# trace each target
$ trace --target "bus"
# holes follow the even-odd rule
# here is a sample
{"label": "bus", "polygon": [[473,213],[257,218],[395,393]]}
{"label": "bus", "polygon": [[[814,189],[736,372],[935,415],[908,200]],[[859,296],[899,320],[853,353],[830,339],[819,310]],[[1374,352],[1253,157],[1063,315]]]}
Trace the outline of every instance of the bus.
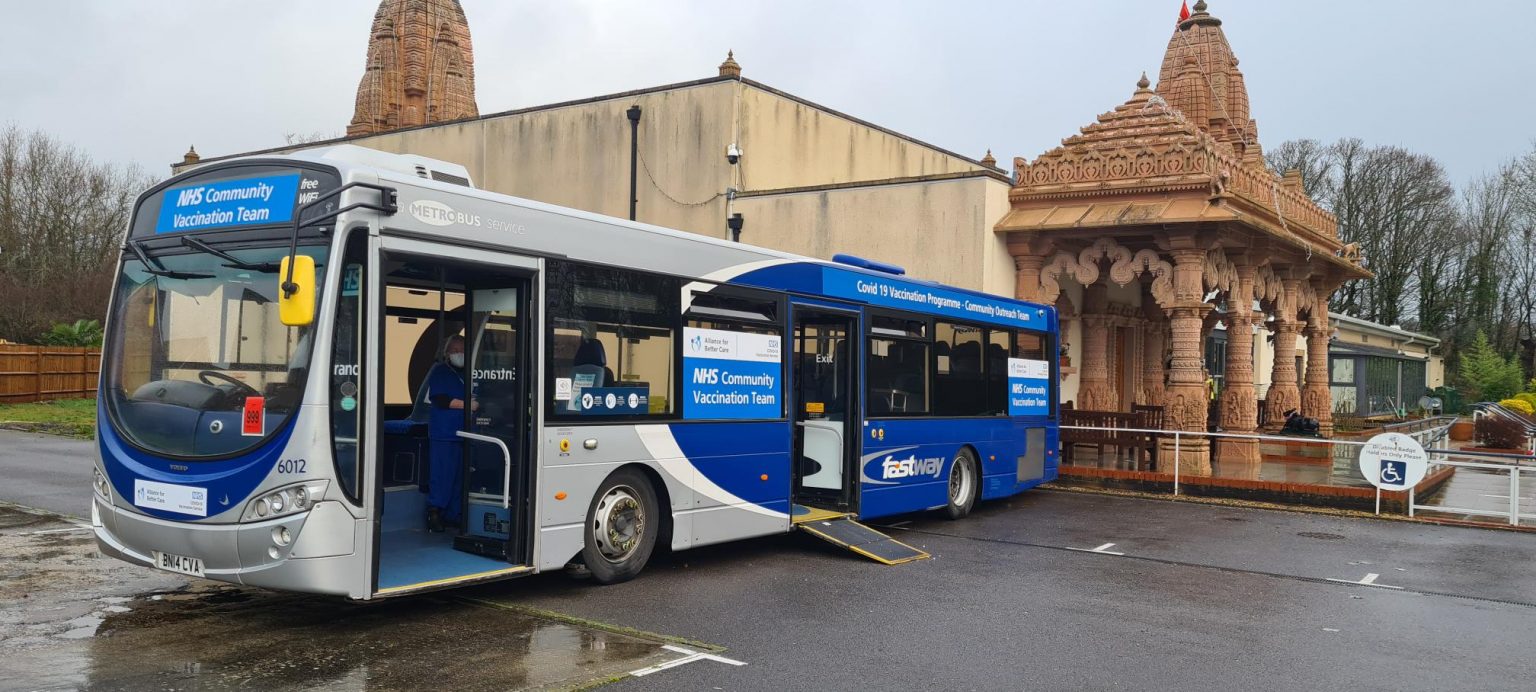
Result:
{"label": "bus", "polygon": [[92,524],[102,553],[133,563],[234,584],[371,599],[563,569],[609,584],[635,577],[657,549],[679,550],[822,525],[931,510],[962,518],[978,501],[1007,497],[1057,477],[1058,323],[1054,308],[914,279],[897,267],[846,255],[824,261],[482,191],[453,163],[344,146],[205,164],[161,183],[137,198],[110,304],[101,378]]}

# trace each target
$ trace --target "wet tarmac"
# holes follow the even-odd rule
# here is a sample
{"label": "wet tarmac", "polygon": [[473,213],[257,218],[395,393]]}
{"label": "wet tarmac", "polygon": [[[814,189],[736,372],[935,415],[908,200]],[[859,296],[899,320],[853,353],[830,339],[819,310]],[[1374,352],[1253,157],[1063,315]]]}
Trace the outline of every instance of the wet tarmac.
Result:
{"label": "wet tarmac", "polygon": [[370,603],[263,591],[164,574],[97,556],[91,533],[67,519],[0,507],[0,620],[0,689],[188,690],[245,688],[266,690],[477,689],[563,689],[586,686],[677,657],[661,639],[589,627],[466,600],[451,593]]}

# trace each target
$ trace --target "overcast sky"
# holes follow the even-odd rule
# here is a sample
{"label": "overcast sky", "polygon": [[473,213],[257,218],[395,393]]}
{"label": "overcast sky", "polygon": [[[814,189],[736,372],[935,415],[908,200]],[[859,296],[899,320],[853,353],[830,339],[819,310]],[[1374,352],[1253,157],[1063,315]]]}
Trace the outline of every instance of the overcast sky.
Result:
{"label": "overcast sky", "polygon": [[[974,158],[990,147],[1005,166],[1015,156],[1036,157],[1128,97],[1143,69],[1154,79],[1180,6],[1178,0],[1012,0],[997,2],[766,0],[463,0],[474,40],[479,108],[488,113],[713,76],[727,49],[733,47],[746,77]],[[200,0],[11,2],[4,3],[7,30],[0,44],[0,123],[47,131],[108,161],[140,164],[159,176],[193,143],[205,157],[281,145],[284,133],[341,133],[350,118],[376,0]],[[1536,3],[1527,0],[1274,2],[1270,0],[1214,0],[1210,3],[1242,63],[1262,144],[1271,148],[1288,139],[1356,137],[1430,154],[1444,163],[1457,184],[1491,169],[1536,142]]]}

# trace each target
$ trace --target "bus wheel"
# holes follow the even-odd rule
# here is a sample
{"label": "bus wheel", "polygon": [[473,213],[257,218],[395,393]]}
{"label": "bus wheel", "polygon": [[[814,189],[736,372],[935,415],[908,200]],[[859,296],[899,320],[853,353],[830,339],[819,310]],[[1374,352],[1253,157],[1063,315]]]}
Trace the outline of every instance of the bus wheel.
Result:
{"label": "bus wheel", "polygon": [[661,522],[656,495],[648,479],[636,469],[622,469],[608,477],[600,487],[593,500],[587,516],[583,560],[595,581],[602,584],[619,583],[633,578],[642,570],[652,553]]}
{"label": "bus wheel", "polygon": [[962,448],[952,462],[948,486],[948,502],[946,506],[946,515],[952,519],[959,519],[968,515],[973,507],[977,498],[978,478],[977,465],[974,455],[969,448]]}

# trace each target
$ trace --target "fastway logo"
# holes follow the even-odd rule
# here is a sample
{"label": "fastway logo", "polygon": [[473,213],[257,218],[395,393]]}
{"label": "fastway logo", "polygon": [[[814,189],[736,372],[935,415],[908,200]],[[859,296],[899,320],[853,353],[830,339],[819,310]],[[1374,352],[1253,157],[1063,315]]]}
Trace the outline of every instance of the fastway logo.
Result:
{"label": "fastway logo", "polygon": [[903,459],[897,459],[888,455],[881,463],[883,479],[892,479],[922,476],[931,476],[937,479],[942,473],[944,459],[937,457],[918,459],[913,455]]}

